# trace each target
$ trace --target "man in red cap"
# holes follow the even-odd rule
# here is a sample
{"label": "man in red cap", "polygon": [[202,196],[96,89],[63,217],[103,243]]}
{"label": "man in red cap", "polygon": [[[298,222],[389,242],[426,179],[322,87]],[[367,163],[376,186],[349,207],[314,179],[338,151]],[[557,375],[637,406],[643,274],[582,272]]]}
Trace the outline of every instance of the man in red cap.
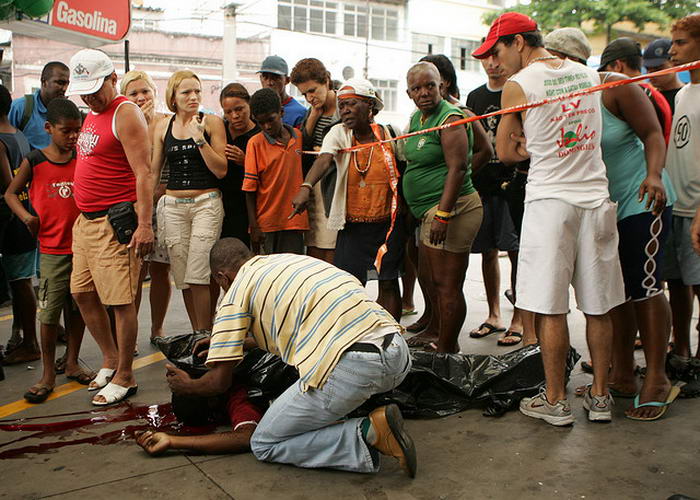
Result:
{"label": "man in red cap", "polygon": [[[498,156],[506,165],[530,159],[518,266],[516,307],[538,314],[538,333],[544,365],[546,388],[536,397],[522,399],[519,410],[526,415],[544,420],[553,425],[568,425],[575,421],[566,397],[565,364],[569,344],[566,316],[569,309],[569,284],[574,286],[578,307],[585,314],[587,339],[595,370],[593,384],[585,393],[584,404],[590,421],[610,421],[613,399],[609,396],[607,376],[611,352],[612,326],[608,311],[624,302],[623,280],[617,251],[616,206],[609,199],[606,169],[602,159],[600,144],[602,128],[600,94],[590,94],[502,116],[497,133],[496,146]],[[518,106],[548,98],[558,97],[599,84],[601,79],[594,70],[567,60],[556,59],[543,48],[543,39],[533,19],[518,13],[507,13],[495,20],[484,42],[473,54],[476,58],[493,57],[511,77],[503,88],[502,108]]]}

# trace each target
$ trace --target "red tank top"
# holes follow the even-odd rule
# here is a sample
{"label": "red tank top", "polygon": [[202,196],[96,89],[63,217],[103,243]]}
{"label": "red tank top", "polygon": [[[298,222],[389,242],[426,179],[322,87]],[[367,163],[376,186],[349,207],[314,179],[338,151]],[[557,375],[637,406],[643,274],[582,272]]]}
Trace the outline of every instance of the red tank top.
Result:
{"label": "red tank top", "polygon": [[52,163],[41,150],[35,150],[28,154],[26,158],[31,169],[31,178],[29,192],[31,203],[40,220],[39,239],[41,253],[56,255],[70,255],[72,242],[72,228],[76,218],[80,214],[73,197],[73,183],[76,161],[75,157],[65,163]]}
{"label": "red tank top", "polygon": [[129,101],[125,96],[117,96],[103,112],[99,113],[90,112],[83,123],[77,146],[77,161],[75,171],[74,195],[77,206],[83,212],[92,212],[104,210],[117,203],[136,200],[136,184],[134,175],[121,143],[116,136],[115,114],[121,104]]}

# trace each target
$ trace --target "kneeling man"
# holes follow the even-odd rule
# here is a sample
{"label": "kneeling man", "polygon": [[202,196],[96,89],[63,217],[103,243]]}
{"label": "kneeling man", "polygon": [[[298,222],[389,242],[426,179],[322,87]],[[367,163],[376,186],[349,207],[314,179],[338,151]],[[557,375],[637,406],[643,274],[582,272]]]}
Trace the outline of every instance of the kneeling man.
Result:
{"label": "kneeling man", "polygon": [[401,334],[401,327],[384,309],[369,299],[359,281],[351,275],[315,258],[289,254],[254,256],[240,240],[224,237],[211,250],[210,262],[212,274],[225,293],[217,312],[207,357],[208,372],[201,378],[178,377],[177,383],[170,382],[171,389],[177,393],[203,396],[223,393],[231,383],[233,368],[243,357],[243,341],[251,334],[259,347],[280,357],[299,371],[300,379],[272,403],[253,433],[250,445],[255,456],[260,460],[313,468],[330,468],[365,473],[379,471],[379,454],[394,456],[412,478],[416,472],[416,453],[412,439],[404,430],[402,416],[396,404],[377,408],[366,418],[343,419],[374,394],[388,391],[398,386],[408,373],[411,363],[408,348]]}

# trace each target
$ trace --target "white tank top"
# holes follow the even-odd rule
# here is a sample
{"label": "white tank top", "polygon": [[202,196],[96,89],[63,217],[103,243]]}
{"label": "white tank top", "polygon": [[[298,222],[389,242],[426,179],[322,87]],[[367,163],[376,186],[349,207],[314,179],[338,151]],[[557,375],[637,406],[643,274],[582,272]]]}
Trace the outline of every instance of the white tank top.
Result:
{"label": "white tank top", "polygon": [[[609,197],[605,165],[602,159],[601,146],[602,122],[600,92],[550,104],[527,110],[523,125],[529,154],[531,158],[526,191],[526,202],[542,199],[558,199],[583,208],[595,208]],[[601,81],[596,71],[581,64],[565,60],[561,66],[555,69],[542,62],[538,62],[524,68],[509,79],[522,87],[528,103],[562,95],[596,85]]]}

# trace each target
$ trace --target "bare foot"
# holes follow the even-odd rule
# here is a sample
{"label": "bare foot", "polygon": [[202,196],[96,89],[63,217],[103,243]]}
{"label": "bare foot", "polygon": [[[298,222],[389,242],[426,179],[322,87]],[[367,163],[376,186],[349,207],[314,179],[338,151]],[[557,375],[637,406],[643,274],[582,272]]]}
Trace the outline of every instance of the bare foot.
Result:
{"label": "bare foot", "polygon": [[428,331],[423,331],[423,332],[408,339],[407,343],[409,347],[417,348],[421,348],[438,341],[438,335]]}
{"label": "bare foot", "polygon": [[406,327],[406,330],[411,333],[417,333],[422,331],[426,329],[430,320],[431,319],[424,314],[424,315],[420,317],[417,321]]}
{"label": "bare foot", "polygon": [[29,347],[24,345],[20,345],[4,358],[3,363],[5,365],[17,364],[39,360],[41,357],[41,353],[38,346]]}
{"label": "bare foot", "polygon": [[144,431],[136,435],[136,443],[140,446],[148,453],[152,456],[157,456],[162,454],[170,448],[171,444],[170,438],[166,433],[160,432],[155,432],[150,430],[148,431]]}

